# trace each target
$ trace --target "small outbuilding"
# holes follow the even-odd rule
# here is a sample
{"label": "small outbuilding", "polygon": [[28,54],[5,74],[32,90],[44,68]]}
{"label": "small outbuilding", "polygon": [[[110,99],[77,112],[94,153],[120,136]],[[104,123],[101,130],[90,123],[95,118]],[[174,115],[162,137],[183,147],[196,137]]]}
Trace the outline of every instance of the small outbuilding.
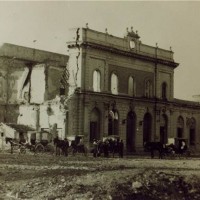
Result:
{"label": "small outbuilding", "polygon": [[32,135],[35,135],[36,131],[36,130],[31,127],[30,127],[26,125],[21,124],[7,123],[0,123],[0,149],[3,150],[10,148],[9,144],[6,144],[6,138],[11,138],[16,140],[20,142],[26,142],[24,141],[30,142],[32,138]]}

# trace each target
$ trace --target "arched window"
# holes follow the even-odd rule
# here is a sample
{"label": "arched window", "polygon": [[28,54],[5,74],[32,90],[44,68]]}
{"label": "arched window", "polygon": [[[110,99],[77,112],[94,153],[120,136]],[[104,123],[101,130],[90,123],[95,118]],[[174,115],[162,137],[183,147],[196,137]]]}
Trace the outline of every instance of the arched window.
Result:
{"label": "arched window", "polygon": [[101,81],[100,72],[97,70],[96,69],[93,73],[93,90],[96,92],[100,92],[100,85]]}
{"label": "arched window", "polygon": [[128,95],[133,96],[135,96],[135,84],[134,79],[131,75],[128,80]]}
{"label": "arched window", "polygon": [[109,112],[108,119],[108,135],[118,135],[119,129],[119,117],[118,112],[114,110],[110,110]]}
{"label": "arched window", "polygon": [[162,83],[162,99],[165,100],[167,99],[167,85],[164,81],[164,83]]}
{"label": "arched window", "polygon": [[113,73],[111,76],[111,90],[112,94],[118,94],[118,79],[117,75]]}
{"label": "arched window", "polygon": [[188,118],[187,120],[187,124],[189,127],[189,145],[194,146],[196,141],[196,120],[192,117],[193,118]]}
{"label": "arched window", "polygon": [[152,97],[153,95],[152,96],[153,90],[152,82],[149,80],[148,79],[145,83],[145,96],[148,98]]}
{"label": "arched window", "polygon": [[183,138],[184,136],[184,120],[182,116],[179,116],[177,120],[177,137],[179,138]]}

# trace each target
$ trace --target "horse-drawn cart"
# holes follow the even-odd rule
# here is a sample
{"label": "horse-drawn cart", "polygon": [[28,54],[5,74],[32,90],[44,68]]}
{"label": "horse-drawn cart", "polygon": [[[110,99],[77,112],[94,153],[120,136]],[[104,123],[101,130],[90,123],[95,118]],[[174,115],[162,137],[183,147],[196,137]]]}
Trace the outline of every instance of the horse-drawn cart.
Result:
{"label": "horse-drawn cart", "polygon": [[9,143],[10,143],[10,151],[11,149],[10,153],[12,154],[16,151],[21,154],[25,154],[26,152],[26,146],[21,143],[17,140],[12,138],[7,137],[5,138],[6,140],[6,144]]}
{"label": "horse-drawn cart", "polygon": [[38,132],[34,134],[30,135],[30,142],[29,142],[31,146],[29,146],[29,148],[33,148],[35,153],[46,153],[53,154],[55,151],[51,134],[47,131],[43,131],[45,130]]}
{"label": "horse-drawn cart", "polygon": [[156,150],[159,154],[159,158],[164,158],[168,157],[172,158],[179,157],[179,158],[184,157],[189,157],[191,154],[191,152],[188,146],[188,139],[182,138],[169,138],[168,140],[168,144],[164,144],[160,142],[146,142],[144,145],[144,151],[152,153],[151,154],[152,159],[154,156],[154,152],[156,152]]}
{"label": "horse-drawn cart", "polygon": [[68,152],[73,154],[74,156],[77,153],[81,153],[85,155],[86,156],[88,152],[88,148],[84,143],[84,135],[69,135],[71,136],[67,136],[67,140],[69,141],[69,147]]}
{"label": "horse-drawn cart", "polygon": [[[6,144],[10,144],[11,153],[17,152],[25,154],[28,151],[34,153],[48,153],[53,154],[55,150],[54,146],[52,141],[47,138],[43,132],[37,132],[33,133],[27,134],[27,137],[22,139],[19,138],[19,139],[8,137],[5,138]],[[37,138],[36,136],[37,134]]]}
{"label": "horse-drawn cart", "polygon": [[190,151],[188,143],[188,139],[184,138],[169,138],[168,143],[165,148],[167,149],[165,150],[168,150],[170,156],[173,157],[171,156],[184,157],[189,157],[191,155],[191,151]]}

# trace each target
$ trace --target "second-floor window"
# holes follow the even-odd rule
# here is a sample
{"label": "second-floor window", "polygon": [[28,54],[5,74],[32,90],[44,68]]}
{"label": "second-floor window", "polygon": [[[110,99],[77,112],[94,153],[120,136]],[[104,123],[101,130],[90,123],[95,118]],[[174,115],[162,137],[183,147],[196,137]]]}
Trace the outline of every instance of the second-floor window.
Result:
{"label": "second-floor window", "polygon": [[93,73],[93,90],[96,92],[100,92],[100,85],[101,81],[100,72],[97,70],[96,69]]}
{"label": "second-floor window", "polygon": [[128,80],[128,95],[133,96],[135,95],[135,82],[133,77],[131,75]]}
{"label": "second-floor window", "polygon": [[114,72],[111,76],[111,93],[114,94],[118,94],[118,78],[116,74]]}
{"label": "second-floor window", "polygon": [[148,79],[145,83],[145,97],[150,98],[153,96],[153,89],[152,82],[149,80]]}
{"label": "second-floor window", "polygon": [[164,81],[164,83],[162,83],[162,99],[166,100],[167,98],[167,85]]}

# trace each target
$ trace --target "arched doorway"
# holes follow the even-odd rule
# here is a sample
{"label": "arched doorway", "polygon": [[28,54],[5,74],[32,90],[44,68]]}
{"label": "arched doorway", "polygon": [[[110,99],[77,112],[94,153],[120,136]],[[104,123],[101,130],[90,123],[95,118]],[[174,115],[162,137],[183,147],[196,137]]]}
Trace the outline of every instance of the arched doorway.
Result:
{"label": "arched doorway", "polygon": [[127,152],[134,152],[135,150],[135,141],[136,125],[136,116],[134,112],[130,111],[127,116],[127,122],[126,137],[126,142]]}
{"label": "arched doorway", "polygon": [[152,129],[152,118],[150,114],[151,113],[146,113],[143,120],[143,144],[147,143],[145,142],[149,142],[151,141]]}
{"label": "arched doorway", "polygon": [[168,123],[168,119],[166,115],[164,113],[162,116],[161,114],[160,121],[160,142],[163,144],[167,144],[168,142],[168,135],[167,131],[168,133],[167,129]]}
{"label": "arched doorway", "polygon": [[115,110],[111,110],[109,111],[108,120],[108,135],[118,135],[119,123],[119,116],[117,111]]}
{"label": "arched doorway", "polygon": [[183,138],[184,134],[184,120],[180,115],[177,120],[177,137],[179,138]]}
{"label": "arched doorway", "polygon": [[90,126],[90,141],[91,143],[94,139],[99,140],[100,138],[100,113],[98,109],[96,108],[94,108],[91,113]]}
{"label": "arched doorway", "polygon": [[196,134],[196,120],[193,118],[190,119],[189,128],[189,145],[191,146],[195,146]]}

